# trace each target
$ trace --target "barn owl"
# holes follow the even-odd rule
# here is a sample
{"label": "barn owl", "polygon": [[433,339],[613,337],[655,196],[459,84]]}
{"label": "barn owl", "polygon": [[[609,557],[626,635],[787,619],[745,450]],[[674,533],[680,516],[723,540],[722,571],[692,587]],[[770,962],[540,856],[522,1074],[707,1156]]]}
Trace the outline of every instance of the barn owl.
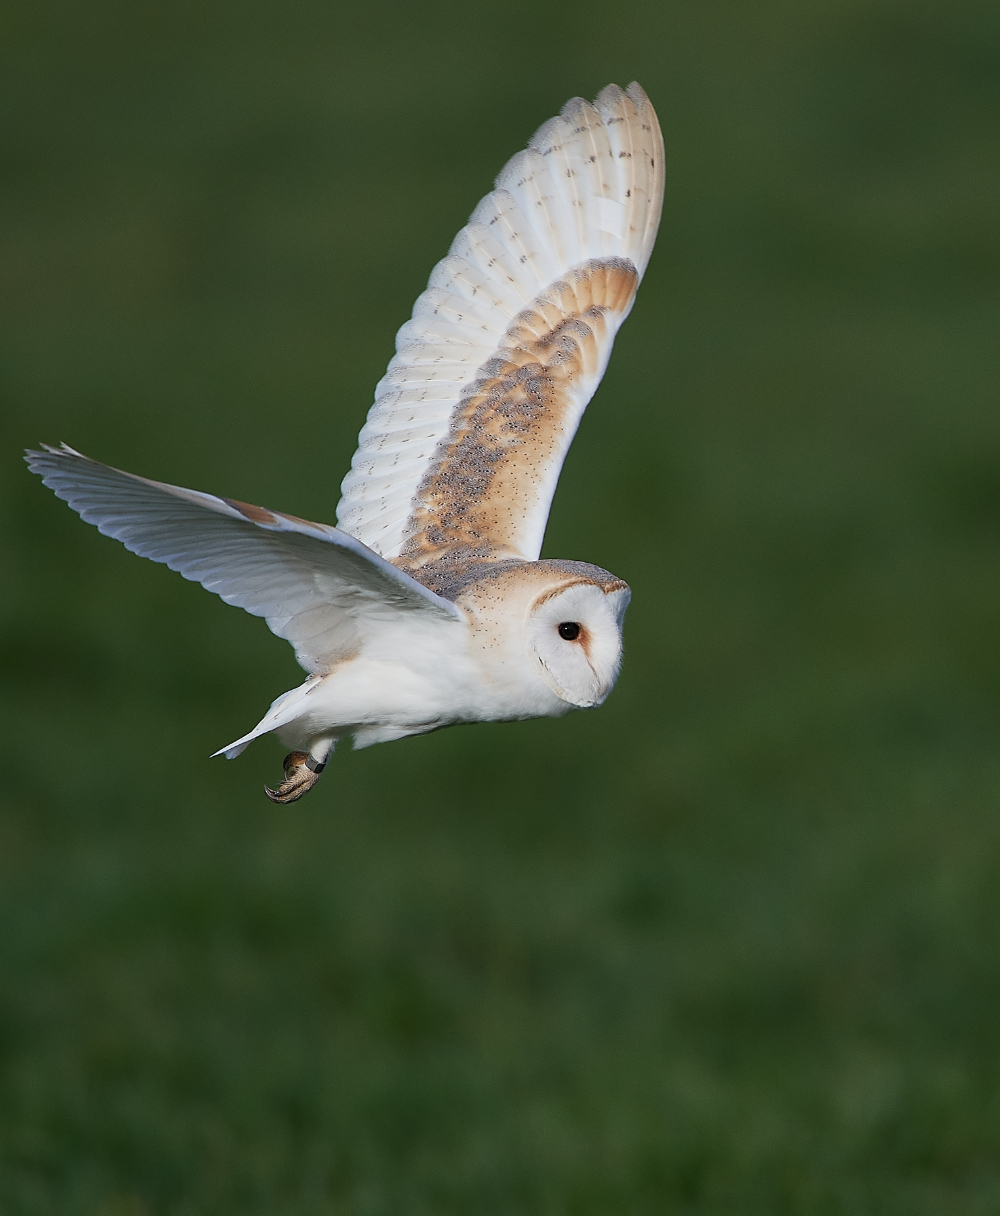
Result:
{"label": "barn owl", "polygon": [[308,678],[276,699],[257,727],[214,754],[235,758],[257,737],[273,731],[288,748],[282,782],[266,793],[276,803],[294,802],[315,784],[338,740],[349,735],[359,748],[460,723],[530,719],[601,705],[617,680],[630,589],[623,580],[588,562],[539,559],[547,517],[565,454],[606,367],[617,330],[628,314],[651,253],[661,213],[664,166],[662,138],[653,108],[639,85],[605,87],[593,104],[574,98],[507,164],[437,267],[396,339],[396,353],[377,389],[336,511],[339,527],[147,479],[96,462],[65,445],[27,453],[28,466],[84,519],[134,552],[163,564],[264,620],[275,634],[290,641]]}

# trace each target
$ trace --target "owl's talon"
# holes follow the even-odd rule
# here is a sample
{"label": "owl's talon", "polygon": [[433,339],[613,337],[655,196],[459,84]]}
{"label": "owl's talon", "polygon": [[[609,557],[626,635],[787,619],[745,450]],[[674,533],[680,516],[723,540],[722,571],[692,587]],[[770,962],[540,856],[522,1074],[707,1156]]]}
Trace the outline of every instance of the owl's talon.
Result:
{"label": "owl's talon", "polygon": [[265,786],[265,793],[274,803],[287,804],[300,799],[319,779],[325,764],[316,760],[307,752],[293,751],[286,756],[283,763],[285,780],[275,789]]}

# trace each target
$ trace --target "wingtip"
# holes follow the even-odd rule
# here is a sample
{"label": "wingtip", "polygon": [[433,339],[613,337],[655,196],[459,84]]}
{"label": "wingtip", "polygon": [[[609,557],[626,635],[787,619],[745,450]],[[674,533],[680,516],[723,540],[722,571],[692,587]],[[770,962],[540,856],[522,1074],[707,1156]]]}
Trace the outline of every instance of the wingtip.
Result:
{"label": "wingtip", "polygon": [[582,97],[578,96],[570,99],[563,105],[560,111],[560,117],[574,123],[578,123],[581,118],[585,118],[588,125],[595,120],[600,121],[600,115],[595,104]]}
{"label": "wingtip", "polygon": [[607,108],[612,108],[620,103],[626,95],[626,90],[623,90],[618,84],[611,82],[600,91],[595,99],[594,103],[602,112]]}
{"label": "wingtip", "polygon": [[35,472],[39,471],[39,464],[47,460],[48,456],[52,454],[55,450],[49,445],[42,443],[40,449],[25,448],[23,457],[30,471]]}
{"label": "wingtip", "polygon": [[[641,114],[653,114],[655,120],[655,111],[646,92],[637,81],[632,81],[625,89],[613,82],[605,86],[592,102],[580,96],[569,99],[562,107],[558,115],[538,128],[528,145],[528,150],[547,152],[546,146],[555,135],[557,142],[565,136],[565,123],[579,124],[582,118],[585,125],[602,122],[619,111],[624,103],[629,102]],[[499,176],[496,183],[501,184]]]}
{"label": "wingtip", "polygon": [[224,747],[211,754],[210,758],[215,758],[223,755],[227,760],[233,760],[239,757],[247,748],[249,742],[243,742]]}
{"label": "wingtip", "polygon": [[60,457],[69,456],[81,459],[87,459],[83,454],[74,449],[64,442],[60,443],[58,447],[43,442],[39,445],[41,450],[25,449],[25,460],[30,464],[33,459],[43,458],[46,454]]}
{"label": "wingtip", "polygon": [[651,105],[649,98],[645,91],[638,82],[633,80],[627,87],[625,91],[628,96],[638,105],[647,106]]}

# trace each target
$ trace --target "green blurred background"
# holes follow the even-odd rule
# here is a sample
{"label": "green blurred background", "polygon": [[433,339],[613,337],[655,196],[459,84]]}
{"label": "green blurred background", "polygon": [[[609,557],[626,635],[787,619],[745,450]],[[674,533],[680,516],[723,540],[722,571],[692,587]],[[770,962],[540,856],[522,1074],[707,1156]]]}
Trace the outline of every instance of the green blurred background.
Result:
{"label": "green blurred background", "polygon": [[[997,405],[1000,151],[1000,11],[992,0],[781,0],[463,4],[39,1],[8,6],[1,19],[0,654],[3,682],[0,848],[0,1212],[37,1216],[626,1216],[668,1213],[996,1213],[1000,1206],[1000,421]],[[636,307],[566,465],[543,553],[605,565],[633,585],[624,676],[604,709],[556,721],[464,728],[337,757],[316,792],[292,809],[271,806],[260,787],[278,777],[282,748],[265,739],[235,764],[206,759],[301,678],[289,649],[256,621],[96,534],[23,470],[20,448],[59,439],[124,469],[328,521],[395,330],[495,172],[568,97],[638,78],[659,108],[670,161],[663,229]]]}

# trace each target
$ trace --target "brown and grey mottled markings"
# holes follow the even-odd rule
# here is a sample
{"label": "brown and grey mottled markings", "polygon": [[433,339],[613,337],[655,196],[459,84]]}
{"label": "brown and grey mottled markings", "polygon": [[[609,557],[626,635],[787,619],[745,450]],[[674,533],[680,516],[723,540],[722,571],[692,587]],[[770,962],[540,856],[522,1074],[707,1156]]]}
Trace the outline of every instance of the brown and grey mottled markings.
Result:
{"label": "brown and grey mottled markings", "polygon": [[448,553],[456,557],[499,557],[523,553],[521,534],[533,521],[540,493],[552,490],[552,470],[558,467],[575,428],[577,409],[572,389],[581,378],[597,375],[616,326],[615,320],[628,312],[640,277],[630,259],[615,257],[586,261],[551,286],[514,319],[500,343],[497,354],[483,365],[456,408],[448,435],[439,443],[429,470],[418,487],[400,564],[410,569]]}
{"label": "brown and grey mottled markings", "polygon": [[277,523],[275,514],[267,509],[230,498],[223,497],[222,501],[236,510],[246,518],[256,524],[273,525]]}
{"label": "brown and grey mottled markings", "polygon": [[[573,583],[592,583],[606,593],[627,588],[627,583],[611,573],[590,563],[560,559],[529,561],[523,559],[473,560],[456,560],[445,558],[433,560],[413,569],[412,576],[423,585],[437,594],[453,602],[491,598],[501,603],[515,585],[536,584],[554,595]],[[404,559],[395,559],[393,565],[404,566]]]}
{"label": "brown and grey mottled markings", "polygon": [[237,500],[225,497],[220,500],[235,509],[247,519],[259,525],[277,525],[280,519],[299,525],[303,525],[311,528],[324,529],[323,525],[284,512],[274,511]]}

